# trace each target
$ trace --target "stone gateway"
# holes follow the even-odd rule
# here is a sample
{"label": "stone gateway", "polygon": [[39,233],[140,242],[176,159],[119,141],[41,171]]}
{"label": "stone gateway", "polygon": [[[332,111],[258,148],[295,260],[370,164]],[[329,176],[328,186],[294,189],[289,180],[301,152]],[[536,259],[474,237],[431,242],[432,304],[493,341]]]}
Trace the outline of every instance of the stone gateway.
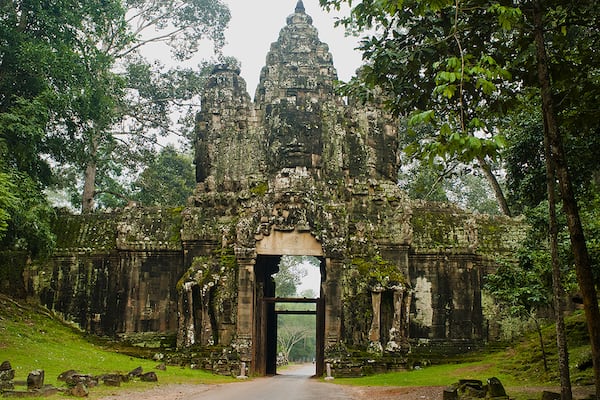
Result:
{"label": "stone gateway", "polygon": [[[411,200],[397,187],[396,178],[399,167],[398,122],[384,111],[377,101],[364,105],[349,103],[333,92],[337,76],[328,46],[322,42],[300,0],[268,53],[253,102],[236,67],[216,65],[207,83],[197,120],[195,148],[198,187],[186,208],[171,209],[127,208],[118,212],[61,216],[56,228],[59,249],[53,258],[25,270],[26,289],[48,306],[93,333],[105,335],[152,335],[159,338],[176,338],[178,348],[218,349],[230,362],[223,372],[238,375],[243,361],[252,374],[263,375],[275,372],[277,325],[273,276],[283,255],[315,256],[320,260],[321,284],[317,307],[317,373],[322,374],[327,361],[338,375],[407,368],[410,355],[457,352],[478,346],[486,340],[481,300],[482,277],[502,259],[510,258],[523,234],[519,221],[469,213],[451,205]],[[218,370],[217,362],[206,361],[203,366]]]}

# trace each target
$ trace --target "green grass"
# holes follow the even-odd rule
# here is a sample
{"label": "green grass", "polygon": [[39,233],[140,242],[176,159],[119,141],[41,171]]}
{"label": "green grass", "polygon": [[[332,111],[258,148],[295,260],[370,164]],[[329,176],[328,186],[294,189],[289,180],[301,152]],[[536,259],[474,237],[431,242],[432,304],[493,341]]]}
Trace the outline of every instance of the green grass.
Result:
{"label": "green grass", "polygon": [[[18,303],[4,296],[0,296],[0,362],[9,360],[15,372],[15,381],[25,381],[29,373],[37,368],[45,371],[45,383],[64,388],[64,383],[57,380],[58,375],[67,370],[74,369],[82,373],[97,375],[116,372],[125,374],[139,366],[146,372],[152,371],[156,372],[160,384],[173,383],[209,384],[230,382],[234,379],[216,375],[204,371],[176,366],[168,366],[166,371],[155,370],[158,362],[151,360],[137,358],[118,353],[105,346],[88,341],[80,331],[59,321],[44,309],[34,306]],[[99,386],[90,390],[90,398],[113,393],[116,388]],[[134,381],[122,384],[122,388],[133,390],[150,388],[153,384]],[[23,386],[16,389],[22,390]]]}
{"label": "green grass", "polygon": [[[559,378],[557,368],[557,355],[554,325],[548,325],[542,329],[547,356],[548,371],[544,370],[541,348],[537,334],[531,333],[504,350],[479,354],[480,361],[457,362],[449,364],[435,365],[416,370],[355,378],[347,378],[335,379],[335,383],[344,385],[367,386],[449,386],[461,379],[476,379],[486,382],[488,378],[495,377],[501,381],[513,398],[524,399],[539,399],[543,387],[555,389],[559,388]],[[566,319],[567,333],[569,344],[570,373],[574,389],[584,392],[593,387],[593,372],[591,368],[580,370],[577,366],[583,361],[590,360],[590,349],[584,315],[579,311]],[[474,355],[469,353],[468,357],[471,361]]]}
{"label": "green grass", "polygon": [[445,364],[431,366],[416,370],[375,375],[357,378],[350,378],[336,379],[336,383],[342,384],[364,386],[449,386],[461,379],[479,379],[484,381],[491,377],[497,377],[506,385],[510,386],[523,383],[500,369],[497,360],[495,360],[496,356],[486,356],[484,360],[476,362]]}

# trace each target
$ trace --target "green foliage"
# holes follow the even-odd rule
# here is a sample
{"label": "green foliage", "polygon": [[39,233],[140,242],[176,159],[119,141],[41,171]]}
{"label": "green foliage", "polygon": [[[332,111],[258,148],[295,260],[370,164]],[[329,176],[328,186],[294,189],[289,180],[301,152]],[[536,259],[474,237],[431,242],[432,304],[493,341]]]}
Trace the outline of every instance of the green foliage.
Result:
{"label": "green foliage", "polygon": [[[316,323],[315,316],[309,315],[279,315],[278,320],[277,340],[278,342],[278,353],[282,353],[286,361],[290,362],[294,362],[298,361],[303,362],[311,361],[315,358],[316,344]],[[308,310],[307,305],[296,305],[298,309]],[[293,309],[292,304],[287,304],[285,309]]]}
{"label": "green foliage", "polygon": [[179,291],[183,288],[184,283],[191,280],[195,281],[200,287],[204,294],[218,285],[219,281],[222,277],[235,270],[237,266],[237,261],[232,249],[228,248],[222,248],[214,251],[212,255],[208,256],[198,256],[193,258],[192,264],[186,273],[181,277],[176,286]]}
{"label": "green foliage", "polygon": [[13,251],[23,251],[34,257],[48,255],[54,246],[55,238],[51,230],[51,222],[54,212],[47,203],[45,196],[38,185],[27,174],[11,172],[13,173],[0,173],[0,248]]}
{"label": "green foliage", "polygon": [[410,155],[433,162],[438,159],[457,160],[468,163],[477,158],[496,158],[502,148],[504,141],[493,128],[492,111],[501,109],[511,101],[510,73],[503,54],[487,44],[502,42],[504,33],[501,27],[508,28],[521,17],[519,10],[507,7],[485,7],[485,2],[475,0],[457,3],[453,1],[422,2],[418,1],[369,1],[354,5],[351,1],[321,0],[320,4],[328,8],[337,8],[343,2],[353,5],[352,14],[340,22],[348,28],[367,31],[360,48],[367,63],[358,76],[341,89],[347,94],[367,100],[380,90],[392,111],[398,115],[408,115],[410,129],[426,123],[434,127],[434,134],[412,144],[408,149]]}
{"label": "green foliage", "polygon": [[600,188],[594,187],[593,191],[583,204],[581,211],[581,216],[584,227],[588,249],[591,261],[594,278],[597,287],[600,287]]}
{"label": "green foliage", "polygon": [[468,210],[479,213],[493,215],[499,214],[498,204],[492,193],[488,183],[482,176],[463,164],[457,163],[443,166],[437,163],[431,164],[417,161],[413,161],[410,165],[402,168],[399,173],[399,186],[412,198],[443,202],[452,202]]}
{"label": "green foliage", "polygon": [[167,146],[161,150],[156,159],[148,165],[133,185],[136,192],[134,198],[145,205],[183,205],[187,204],[187,200],[191,195],[196,184],[192,161],[191,157],[177,152],[175,148],[171,146]]}
{"label": "green foliage", "polygon": [[356,257],[351,260],[353,267],[357,269],[361,276],[366,278],[366,283],[372,288],[390,288],[394,286],[406,284],[406,279],[397,266],[377,255],[369,259],[367,259]]}
{"label": "green foliage", "polygon": [[276,297],[296,297],[300,294],[297,292],[297,288],[302,282],[302,278],[306,277],[308,273],[306,264],[318,265],[318,261],[316,258],[308,256],[282,256],[279,265],[279,271],[274,276],[276,287]]}
{"label": "green foliage", "polygon": [[258,184],[250,189],[251,193],[258,196],[264,196],[267,192],[269,188],[269,187],[267,182],[263,182]]}
{"label": "green foliage", "polygon": [[[38,1],[26,2],[19,0],[0,4],[4,17],[0,22],[0,93],[0,140],[2,148],[11,148],[10,152],[2,152],[10,167],[28,174],[43,186],[53,183],[60,190],[67,190],[81,201],[82,186],[85,190],[84,207],[92,207],[94,195],[102,206],[121,206],[127,197],[124,179],[130,171],[138,171],[152,153],[158,134],[181,133],[182,129],[174,128],[169,114],[179,111],[188,134],[194,121],[189,110],[199,103],[197,97],[204,80],[205,68],[198,72],[180,68],[165,71],[163,67],[141,57],[140,50],[149,43],[159,42],[167,45],[179,61],[195,54],[202,39],[211,39],[218,50],[224,43],[224,29],[231,16],[224,2],[199,0],[149,1],[92,0],[82,3],[77,0],[62,0],[50,5]],[[57,176],[53,179],[49,165],[53,166]]]}
{"label": "green foliage", "polygon": [[[559,386],[558,369],[553,367],[547,372],[543,372],[543,363],[540,354],[540,346],[537,334],[532,333],[513,340],[509,348],[498,351],[492,351],[474,354],[479,361],[465,361],[455,360],[451,363],[426,367],[421,369],[402,372],[382,374],[359,378],[350,378],[336,379],[334,383],[346,385],[371,386],[448,386],[462,379],[476,379],[484,381],[493,376],[499,378],[506,388],[510,397],[526,399],[538,399],[540,392],[531,393],[527,388],[542,386]],[[589,339],[583,313],[576,313],[565,320],[572,356],[570,366],[573,381],[585,386],[592,383],[592,373],[591,368],[580,370],[578,366],[582,360],[589,361]],[[556,366],[556,348],[555,326],[547,325],[542,329],[545,346],[549,349],[549,362]],[[468,358],[474,358],[471,353]]]}
{"label": "green foliage", "polygon": [[[518,333],[523,329],[517,325],[527,326],[529,317],[536,315],[540,310],[551,309],[553,296],[552,285],[552,269],[548,239],[548,202],[542,202],[538,207],[528,210],[526,214],[528,224],[531,228],[517,255],[518,263],[501,265],[495,273],[486,276],[485,286],[502,310],[492,318],[500,323],[507,334],[512,330]],[[561,268],[562,284],[567,293],[574,293],[577,289],[577,283],[573,268],[573,263],[568,232],[566,231],[564,216],[560,213],[558,223],[562,227],[559,233],[559,255]]]}
{"label": "green foliage", "polygon": [[4,238],[9,225],[9,221],[11,220],[11,212],[14,211],[17,206],[18,198],[14,194],[16,187],[12,181],[10,175],[4,173],[0,173],[0,241]]}
{"label": "green foliage", "polygon": [[410,168],[402,168],[399,175],[400,186],[411,198],[443,202],[449,201],[444,183],[448,181],[444,178],[444,170],[438,165],[433,165],[417,162]]}

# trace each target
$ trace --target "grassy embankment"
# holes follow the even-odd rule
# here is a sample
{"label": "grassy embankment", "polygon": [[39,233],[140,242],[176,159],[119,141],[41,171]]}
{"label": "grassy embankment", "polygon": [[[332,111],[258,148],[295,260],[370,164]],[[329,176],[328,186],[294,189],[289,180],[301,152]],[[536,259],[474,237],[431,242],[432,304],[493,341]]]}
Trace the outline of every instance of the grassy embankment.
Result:
{"label": "grassy embankment", "polygon": [[[157,361],[135,358],[116,352],[107,346],[89,341],[83,334],[71,326],[65,325],[41,308],[16,302],[4,296],[0,296],[0,362],[9,360],[15,372],[15,381],[25,381],[29,372],[39,368],[45,371],[45,383],[65,388],[64,383],[57,380],[58,374],[71,369],[87,374],[98,375],[117,372],[125,374],[140,366],[147,372],[154,371],[158,376],[158,384],[179,383],[206,384],[230,382],[234,379],[212,374],[204,371],[187,368],[168,366],[165,371],[156,370]],[[117,388],[100,385],[90,390],[90,398],[96,398],[116,392]],[[151,388],[157,384],[135,381],[122,384],[122,389],[139,390]],[[65,396],[57,395],[52,399],[59,399]],[[24,387],[17,387],[19,391]]]}

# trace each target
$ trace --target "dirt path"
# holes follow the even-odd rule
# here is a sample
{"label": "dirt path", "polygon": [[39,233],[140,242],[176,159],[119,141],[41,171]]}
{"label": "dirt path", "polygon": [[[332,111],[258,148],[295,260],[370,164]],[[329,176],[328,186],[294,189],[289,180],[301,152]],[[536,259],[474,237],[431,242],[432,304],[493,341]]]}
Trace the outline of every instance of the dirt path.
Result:
{"label": "dirt path", "polygon": [[314,373],[314,366],[308,366],[286,370],[283,374],[274,377],[260,378],[228,384],[218,385],[170,385],[142,392],[121,392],[115,395],[102,398],[101,400],[225,400],[277,400],[281,399],[292,400],[335,400],[360,399],[352,395],[352,389],[326,383],[310,378]]}
{"label": "dirt path", "polygon": [[[261,397],[255,397],[254,389],[250,388],[245,382],[222,385],[171,385],[163,386],[142,392],[133,392],[123,391],[116,395],[101,398],[101,400],[190,400],[203,399],[207,400],[217,399],[221,392],[226,391],[227,395],[231,394],[230,387],[239,385],[239,392],[236,387],[236,399],[254,400],[283,399],[300,399],[304,400],[315,399],[321,400],[325,399],[364,400],[442,400],[443,387],[413,387],[391,388],[369,387],[345,387],[327,383],[315,382],[313,393],[303,394],[297,391],[294,396],[288,395],[293,390],[287,386],[284,395],[272,393],[259,395]],[[320,388],[326,386],[327,391],[333,390],[334,394],[321,393]]]}

